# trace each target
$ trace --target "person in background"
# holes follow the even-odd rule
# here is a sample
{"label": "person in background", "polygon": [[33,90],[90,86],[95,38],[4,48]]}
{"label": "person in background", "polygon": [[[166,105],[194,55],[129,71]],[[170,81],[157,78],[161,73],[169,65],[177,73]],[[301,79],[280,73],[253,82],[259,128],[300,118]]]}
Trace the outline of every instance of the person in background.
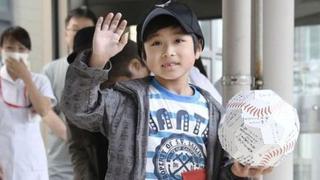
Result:
{"label": "person in background", "polygon": [[102,89],[109,88],[113,86],[116,82],[124,81],[132,79],[138,79],[146,77],[150,74],[148,69],[145,65],[138,53],[137,45],[134,41],[130,40],[129,39],[127,43],[124,47],[117,55],[113,56],[110,60],[112,67],[109,72],[108,76],[108,80],[106,81],[102,84]]}
{"label": "person in background", "polygon": [[[47,142],[47,149],[49,172],[49,176],[50,180],[73,180],[73,169],[67,144],[62,138],[56,136],[53,132],[49,131]],[[60,110],[60,100],[64,85],[66,73],[68,66],[67,57],[63,57],[59,59],[52,62],[45,66],[43,72],[49,79],[53,88],[54,94],[58,102],[54,109],[55,113],[51,112],[50,118],[54,119],[59,118],[65,122],[65,117]],[[69,53],[72,52],[73,43],[75,34],[81,29],[87,27],[95,25],[96,21],[96,17],[92,11],[85,7],[81,7],[72,10],[69,12],[65,20],[65,39]]]}
{"label": "person in background", "polygon": [[[107,158],[105,151],[108,145],[108,141],[104,138],[102,134],[98,132],[91,132],[78,128],[72,124],[68,123],[68,119],[66,119],[69,128],[69,135],[68,146],[74,171],[74,180],[99,180],[104,178],[106,166]],[[69,64],[73,62],[74,59],[81,51],[92,48],[92,42],[94,31],[94,26],[91,27],[87,27],[82,29],[77,32],[74,38],[73,47],[73,51],[67,58]]]}
{"label": "person in background", "polygon": [[[63,124],[62,122],[51,122],[55,120],[46,119],[50,111],[51,107],[55,104],[55,100],[50,83],[47,77],[43,75],[30,72],[29,54],[31,50],[31,41],[28,32],[23,28],[19,26],[13,26],[6,29],[0,37],[0,42],[1,56],[4,63],[0,70],[0,153],[0,165],[2,168],[1,173],[2,178],[8,180],[48,180],[47,158],[40,128],[40,118],[36,116],[40,115],[50,128],[52,124],[57,124],[56,128],[60,128]],[[60,131],[55,129],[54,132]]]}
{"label": "person in background", "polygon": [[[184,179],[191,176],[201,179],[221,180],[246,179],[250,176],[255,176],[268,172],[264,167],[257,168],[246,166],[241,166],[238,162],[227,161],[227,155],[222,148],[217,137],[217,128],[223,112],[217,101],[207,92],[195,86],[189,84],[188,75],[195,61],[199,58],[204,47],[204,39],[197,18],[190,8],[180,3],[169,1],[163,4],[156,4],[137,27],[137,42],[140,55],[154,76],[142,79],[126,81],[117,83],[110,89],[100,90],[100,83],[108,79],[108,74],[113,67],[110,58],[121,52],[128,39],[128,34],[123,34],[128,21],[122,19],[121,13],[110,13],[104,18],[100,17],[96,25],[93,43],[92,53],[86,52],[79,55],[73,63],[69,66],[61,106],[69,121],[78,127],[93,131],[101,131],[109,141],[108,151],[108,166],[106,179]],[[79,96],[80,92],[86,95]]]}
{"label": "person in background", "polygon": [[[192,67],[189,73],[189,79],[190,83],[195,85],[209,92],[215,99],[217,101],[221,104],[222,104],[222,96],[214,86],[211,81],[207,78],[205,69],[204,68],[202,64],[203,63],[198,63],[197,66]],[[199,58],[199,59],[194,62],[201,62],[201,58]]]}
{"label": "person in background", "polygon": [[196,67],[199,71],[199,72],[205,76],[206,77],[208,77],[206,70],[202,62],[202,58],[201,57],[195,61],[194,67]]}
{"label": "person in background", "polygon": [[[108,140],[99,132],[92,132],[78,128],[71,123],[68,123],[70,132],[69,145],[69,149],[74,169],[74,180],[104,180],[107,167],[107,155],[106,150],[108,146]],[[146,67],[143,63],[137,52],[137,46],[135,42],[129,40],[128,44],[124,48],[119,54],[111,59],[113,69],[109,73],[110,78],[100,86],[103,89],[111,86],[118,81],[136,78],[144,77],[148,75],[148,71]],[[76,35],[74,41],[74,52],[68,56],[68,62],[72,63],[76,56],[82,51],[86,49],[90,49],[92,46],[92,41],[95,28],[93,27],[88,27],[80,30]]]}

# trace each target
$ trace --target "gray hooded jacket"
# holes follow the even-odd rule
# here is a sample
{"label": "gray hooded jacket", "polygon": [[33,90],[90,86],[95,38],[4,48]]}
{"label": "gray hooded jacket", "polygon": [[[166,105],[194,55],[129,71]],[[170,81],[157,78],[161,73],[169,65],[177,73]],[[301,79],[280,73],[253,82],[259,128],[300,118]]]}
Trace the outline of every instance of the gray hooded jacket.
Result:
{"label": "gray hooded jacket", "polygon": [[[62,99],[62,110],[70,121],[78,127],[94,132],[99,131],[103,133],[109,141],[108,154],[108,167],[105,180],[145,180],[146,151],[148,136],[149,102],[148,98],[149,78],[121,82],[117,84],[111,89],[100,90],[99,85],[108,78],[108,70],[95,69],[87,66],[87,61],[91,55],[88,51],[79,55],[73,63],[69,67],[66,77],[65,87]],[[220,105],[210,96],[208,92],[198,89],[208,102],[209,112],[209,131],[207,147],[207,160],[206,167],[208,180],[241,179],[233,176],[230,170],[231,163],[227,163],[226,155],[221,147],[217,135],[218,125],[222,114]]]}

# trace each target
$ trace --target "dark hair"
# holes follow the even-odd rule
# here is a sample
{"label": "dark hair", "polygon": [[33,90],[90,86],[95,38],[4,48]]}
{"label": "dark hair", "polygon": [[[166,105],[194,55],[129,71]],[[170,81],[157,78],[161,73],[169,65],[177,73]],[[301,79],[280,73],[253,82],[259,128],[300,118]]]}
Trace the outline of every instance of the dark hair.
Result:
{"label": "dark hair", "polygon": [[0,38],[0,47],[2,47],[5,39],[9,38],[13,38],[14,39],[20,43],[28,49],[31,50],[31,40],[28,32],[23,28],[19,26],[13,26],[8,28],[2,33],[2,34]]}
{"label": "dark hair", "polygon": [[[179,27],[183,30],[185,34],[188,34],[178,21],[178,20],[171,16],[167,15],[160,15],[151,20],[147,26],[146,27],[142,38],[143,42],[140,43],[142,43],[146,41],[150,38],[150,36],[157,32],[159,30],[168,27],[175,27],[173,28]],[[195,53],[197,48],[201,43],[198,37],[194,34],[190,34],[192,37],[194,45],[194,51]],[[143,44],[142,44],[137,47],[142,49],[140,50],[138,51],[141,52],[141,56],[145,59],[145,54],[143,46]]]}
{"label": "dark hair", "polygon": [[128,40],[128,42],[123,49],[123,50],[113,57],[110,60],[112,64],[112,67],[109,73],[109,77],[112,79],[114,77],[125,76],[130,78],[131,76],[132,78],[132,74],[130,71],[128,66],[132,59],[136,58],[137,59],[144,65],[144,64],[139,55],[138,56],[137,45],[134,41],[130,40]]}
{"label": "dark hair", "polygon": [[207,73],[204,66],[202,62],[202,58],[201,57],[195,61],[194,66],[197,67],[201,74],[202,73],[205,77],[209,77],[207,75]]}
{"label": "dark hair", "polygon": [[91,27],[86,27],[79,30],[76,34],[74,38],[73,49],[73,51],[67,58],[68,63],[71,64],[74,60],[78,54],[87,49],[91,49],[92,47],[92,42],[94,34],[95,28],[94,26],[89,26]]}
{"label": "dark hair", "polygon": [[95,14],[89,9],[85,6],[81,6],[81,7],[74,9],[71,10],[68,14],[65,20],[65,24],[67,25],[69,23],[70,19],[74,17],[81,18],[87,18],[92,20],[94,24],[97,22],[97,18]]}

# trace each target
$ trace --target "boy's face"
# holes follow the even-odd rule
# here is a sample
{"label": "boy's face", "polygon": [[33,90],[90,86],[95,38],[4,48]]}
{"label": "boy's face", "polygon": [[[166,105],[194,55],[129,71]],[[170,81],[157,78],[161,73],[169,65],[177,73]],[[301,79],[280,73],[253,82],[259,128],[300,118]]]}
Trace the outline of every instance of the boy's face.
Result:
{"label": "boy's face", "polygon": [[188,74],[189,70],[193,67],[195,60],[199,58],[201,53],[201,47],[196,48],[196,53],[194,50],[194,45],[193,40],[191,35],[185,34],[183,30],[179,27],[167,27],[157,31],[157,32],[153,34],[144,42],[144,46],[146,55],[146,64],[150,71],[154,73],[157,80],[162,81],[160,80],[170,81],[183,80],[188,81]]}

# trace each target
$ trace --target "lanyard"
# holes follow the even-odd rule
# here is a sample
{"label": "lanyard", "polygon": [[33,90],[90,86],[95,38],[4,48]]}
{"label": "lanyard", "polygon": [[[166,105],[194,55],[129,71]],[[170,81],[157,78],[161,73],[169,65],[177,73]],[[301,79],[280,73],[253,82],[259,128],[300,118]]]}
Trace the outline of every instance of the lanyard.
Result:
{"label": "lanyard", "polygon": [[[6,101],[3,95],[2,88],[2,79],[0,75],[0,98],[2,98],[3,102],[8,106],[14,108],[29,108],[33,105],[30,104],[26,106],[27,105],[19,105],[11,103]],[[27,96],[26,87],[24,89],[24,94],[25,100],[27,103],[28,99]]]}

